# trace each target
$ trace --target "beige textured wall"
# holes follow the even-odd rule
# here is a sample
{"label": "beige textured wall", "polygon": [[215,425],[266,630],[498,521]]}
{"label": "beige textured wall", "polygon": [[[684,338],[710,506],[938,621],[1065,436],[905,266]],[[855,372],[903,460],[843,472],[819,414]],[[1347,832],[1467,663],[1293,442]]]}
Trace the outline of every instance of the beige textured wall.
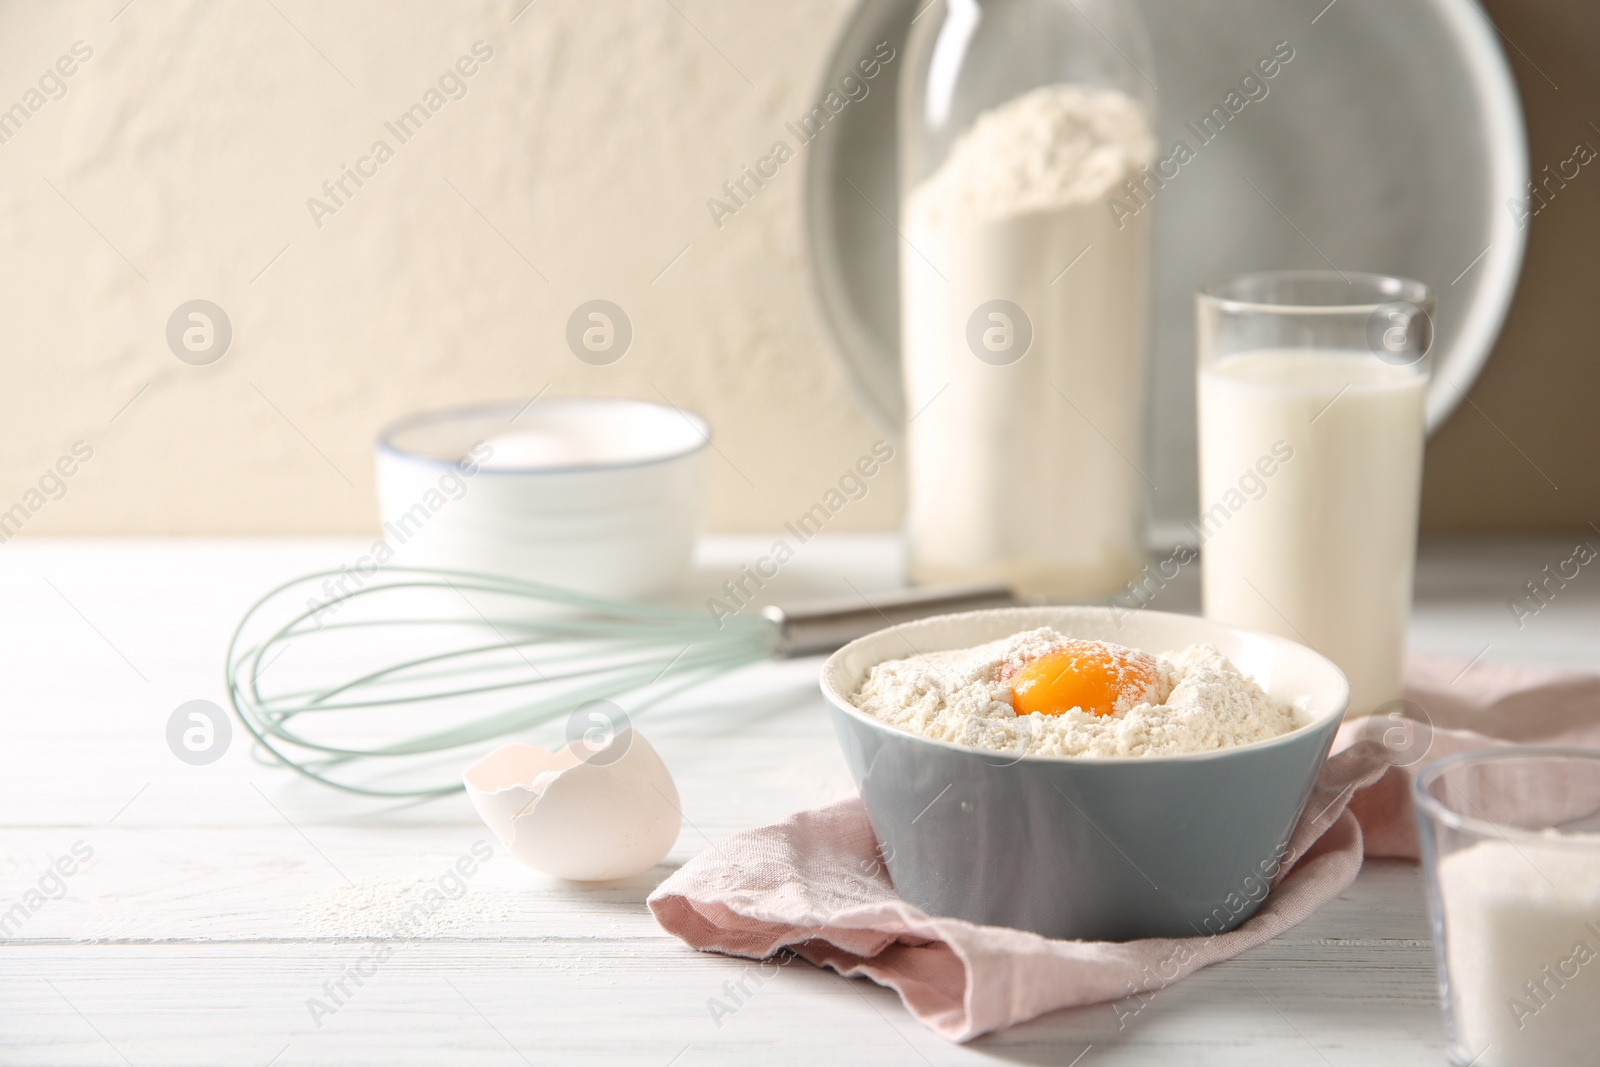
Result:
{"label": "beige textured wall", "polygon": [[[772,529],[811,504],[878,436],[854,408],[817,326],[806,281],[799,218],[801,160],[790,161],[755,201],[717,229],[704,202],[783,133],[782,121],[808,108],[816,62],[848,5],[842,0],[734,4],[709,0],[540,0],[442,4],[241,0],[219,3],[108,0],[74,7],[11,4],[0,9],[0,109],[18,100],[79,39],[94,53],[0,150],[0,511],[11,506],[80,438],[94,453],[25,527],[34,533],[314,533],[376,530],[370,443],[382,423],[416,408],[497,396],[603,394],[672,401],[708,415],[718,436],[710,464],[713,528]],[[627,356],[608,368],[584,365],[565,347],[565,322],[576,305],[600,297],[623,306],[636,332]],[[165,344],[167,316],[189,298],[214,300],[232,319],[232,348],[209,367],[180,363]],[[404,145],[384,129],[481,38],[495,55]],[[318,228],[305,202],[382,137],[395,153]],[[838,517],[837,528],[894,525],[901,505],[896,471]]]}
{"label": "beige textured wall", "polygon": [[[704,201],[783,134],[782,121],[810,107],[814,69],[849,0],[559,0],[433,3],[99,0],[80,4],[10,3],[0,7],[0,107],[41,105],[0,147],[0,506],[38,504],[25,533],[334,533],[376,529],[369,442],[383,422],[415,408],[496,396],[605,394],[675,401],[712,419],[719,449],[710,464],[713,529],[771,530],[810,505],[877,436],[851,403],[810,304],[799,224],[801,160],[791,161],[754,202],[717,229]],[[1600,521],[1600,436],[1594,236],[1600,217],[1600,174],[1589,167],[1532,226],[1529,263],[1507,331],[1483,380],[1429,449],[1423,522],[1432,529],[1551,528]],[[1529,108],[1534,168],[1566,158],[1576,139],[1600,145],[1585,109],[1596,97],[1600,15],[1588,0],[1491,1]],[[562,340],[568,314],[590,298],[612,299],[631,315],[636,339],[621,363],[595,368],[574,359]],[[164,333],[172,310],[194,297],[216,301],[232,318],[233,346],[217,364],[190,367],[169,352]],[[481,38],[495,55],[403,146],[383,130]],[[382,137],[396,154],[318,228],[305,202]],[[900,472],[892,468],[836,520],[836,528],[891,528],[902,509]],[[78,40],[94,52],[70,77],[27,95]]]}

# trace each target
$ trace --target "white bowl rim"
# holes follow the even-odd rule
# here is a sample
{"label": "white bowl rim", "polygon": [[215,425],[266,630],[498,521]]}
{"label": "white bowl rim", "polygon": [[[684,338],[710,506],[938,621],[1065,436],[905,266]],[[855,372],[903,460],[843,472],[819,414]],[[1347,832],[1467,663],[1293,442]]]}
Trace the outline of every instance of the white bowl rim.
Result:
{"label": "white bowl rim", "polygon": [[1274,635],[1220,623],[1194,615],[1138,609],[1140,617],[1181,620],[1187,623],[1201,623],[1220,631],[1307,653],[1330,669],[1342,685],[1343,693],[1330,709],[1287,732],[1265,740],[1199,753],[1153,755],[1128,757],[1033,755],[990,750],[926,737],[886,723],[860,710],[833,686],[830,675],[836,661],[848,651],[887,632],[915,628],[953,618],[1056,610],[1093,615],[1108,615],[1115,609],[1093,605],[1021,605],[934,616],[877,630],[851,642],[831,654],[823,664],[819,680],[823,694],[835,708],[876,729],[926,744],[978,757],[1004,757],[1012,760],[1011,766],[1022,763],[1043,764],[1145,765],[1151,763],[1184,763],[1223,759],[1242,752],[1253,752],[1287,744],[1342,719],[1349,706],[1349,683],[1341,668],[1313,648]]}
{"label": "white bowl rim", "polygon": [[513,412],[518,415],[535,403],[549,407],[649,408],[664,412],[671,411],[685,419],[701,440],[688,447],[636,460],[605,461],[549,466],[478,468],[477,475],[530,477],[642,468],[682,459],[700,452],[711,445],[711,431],[709,422],[697,413],[672,405],[657,404],[651,401],[612,397],[573,397],[544,400],[536,397],[527,401],[488,401],[416,412],[389,423],[380,431],[377,441],[378,453],[392,456],[405,462],[441,468],[456,468],[458,462],[400,447],[392,441],[398,434],[432,423],[439,423],[481,414]]}

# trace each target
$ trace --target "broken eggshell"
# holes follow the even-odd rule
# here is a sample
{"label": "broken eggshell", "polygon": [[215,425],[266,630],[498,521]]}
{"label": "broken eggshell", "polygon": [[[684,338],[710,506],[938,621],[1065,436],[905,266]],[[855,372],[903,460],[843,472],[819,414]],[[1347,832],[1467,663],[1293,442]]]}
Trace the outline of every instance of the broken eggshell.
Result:
{"label": "broken eggshell", "polygon": [[682,821],[678,793],[664,762],[642,736],[630,727],[615,734],[604,748],[593,750],[571,746],[554,752],[526,743],[505,744],[464,771],[465,790],[484,822],[518,861],[547,874],[574,881],[602,881],[627,877],[648,870],[664,858],[677,839]]}

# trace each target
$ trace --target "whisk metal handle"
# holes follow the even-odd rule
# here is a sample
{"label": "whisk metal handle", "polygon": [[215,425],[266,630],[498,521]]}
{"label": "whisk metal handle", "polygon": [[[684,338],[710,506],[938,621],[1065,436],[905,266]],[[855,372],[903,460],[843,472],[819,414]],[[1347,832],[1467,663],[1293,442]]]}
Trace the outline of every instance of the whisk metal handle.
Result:
{"label": "whisk metal handle", "polygon": [[781,636],[774,654],[779,657],[794,657],[832,651],[857,638],[880,629],[932,616],[956,612],[1012,606],[1018,602],[1011,590],[1003,584],[915,589],[875,595],[866,604],[861,601],[800,607],[769,606],[762,610],[763,616],[777,625]]}

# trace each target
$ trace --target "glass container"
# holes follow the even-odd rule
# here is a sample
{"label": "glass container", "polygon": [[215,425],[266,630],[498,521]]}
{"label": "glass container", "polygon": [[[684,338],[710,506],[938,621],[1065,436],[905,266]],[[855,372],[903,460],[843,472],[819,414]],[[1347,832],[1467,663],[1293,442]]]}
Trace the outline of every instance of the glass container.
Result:
{"label": "glass container", "polygon": [[1119,0],[937,0],[913,24],[901,76],[899,124],[902,352],[907,412],[909,569],[914,580],[932,582],[1003,581],[1025,595],[1081,600],[1119,592],[1144,564],[1143,513],[1148,480],[1142,470],[1151,221],[1162,181],[1156,174],[1151,52],[1136,6]]}
{"label": "glass container", "polygon": [[1351,681],[1350,715],[1373,713],[1401,696],[1401,666],[1411,605],[1432,333],[1433,295],[1424,284],[1406,279],[1354,272],[1292,271],[1246,275],[1208,288],[1198,298],[1198,404],[1201,510],[1189,532],[1201,550],[1204,614],[1219,621],[1271,633],[1311,646],[1335,662]]}
{"label": "glass container", "polygon": [[1449,1062],[1456,1067],[1576,1067],[1595,1064],[1600,1053],[1600,873],[1600,751],[1513,746],[1454,757],[1435,764],[1417,777],[1413,788],[1448,1037]]}

